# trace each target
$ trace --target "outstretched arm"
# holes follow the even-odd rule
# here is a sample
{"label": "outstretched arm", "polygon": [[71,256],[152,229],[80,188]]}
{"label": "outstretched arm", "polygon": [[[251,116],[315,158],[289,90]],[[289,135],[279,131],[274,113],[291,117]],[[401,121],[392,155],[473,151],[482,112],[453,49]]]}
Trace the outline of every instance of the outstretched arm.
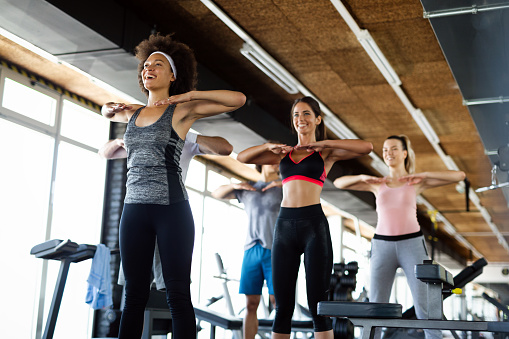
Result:
{"label": "outstretched arm", "polygon": [[127,123],[130,117],[134,112],[138,108],[142,105],[127,105],[123,103],[108,102],[102,106],[101,110],[101,114],[108,119],[112,121],[118,122],[122,122]]}
{"label": "outstretched arm", "polygon": [[268,164],[278,164],[284,155],[289,152],[294,148],[284,144],[264,143],[264,144],[256,146],[251,147],[239,153],[237,157],[237,160],[244,163],[261,165]]}
{"label": "outstretched arm", "polygon": [[199,146],[200,151],[205,154],[220,155],[226,156],[230,155],[233,150],[233,146],[225,139],[221,137],[217,136],[208,136],[198,135],[196,142]]}
{"label": "outstretched arm", "polygon": [[193,121],[204,117],[211,116],[236,110],[245,104],[246,98],[244,94],[236,91],[222,90],[212,90],[210,91],[194,91],[172,96],[166,99],[158,101],[154,103],[156,106],[170,104],[178,104],[186,110],[186,119],[189,119]]}
{"label": "outstretched arm", "polygon": [[99,149],[98,154],[102,157],[106,159],[113,159],[126,158],[127,156],[127,152],[124,147],[124,143],[123,139],[118,139],[110,140]]}
{"label": "outstretched arm", "polygon": [[363,191],[368,191],[372,192],[376,194],[379,184],[387,181],[387,179],[368,175],[349,175],[337,178],[334,182],[334,186],[340,189],[356,190]]}
{"label": "outstretched arm", "polygon": [[398,180],[406,182],[411,185],[420,185],[419,193],[426,189],[454,183],[461,181],[465,179],[465,173],[461,171],[448,170],[448,171],[425,172],[413,174],[402,177]]}
{"label": "outstretched arm", "polygon": [[232,199],[236,198],[234,191],[235,190],[243,190],[256,191],[256,190],[253,186],[246,182],[242,183],[233,183],[225,185],[223,185],[218,188],[211,193],[212,196],[217,199]]}
{"label": "outstretched arm", "polygon": [[313,150],[318,152],[330,150],[328,151],[327,160],[337,161],[340,160],[346,160],[365,155],[369,154],[373,148],[372,143],[358,139],[345,139],[341,140],[324,140],[311,143],[307,145],[302,145],[295,148],[302,149],[307,149],[312,152]]}

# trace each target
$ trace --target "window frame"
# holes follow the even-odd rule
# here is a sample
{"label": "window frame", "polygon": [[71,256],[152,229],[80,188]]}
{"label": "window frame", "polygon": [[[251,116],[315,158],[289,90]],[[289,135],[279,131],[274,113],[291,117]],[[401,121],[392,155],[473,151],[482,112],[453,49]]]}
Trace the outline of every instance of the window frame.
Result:
{"label": "window frame", "polygon": [[[52,138],[54,143],[53,146],[51,177],[49,179],[50,184],[47,214],[46,227],[44,231],[44,241],[49,240],[52,228],[54,193],[54,189],[56,177],[59,145],[62,141],[94,153],[98,152],[97,148],[84,144],[73,139],[61,135],[61,126],[63,114],[64,100],[68,101],[95,113],[100,114],[98,110],[64,93],[60,90],[53,89],[37,80],[34,76],[30,75],[23,71],[17,72],[3,65],[0,65],[0,99],[3,99],[6,80],[7,78],[33,89],[51,98],[55,99],[54,115],[53,126],[36,120],[7,108],[2,106],[0,100],[0,118],[20,126],[46,135]],[[44,330],[43,325],[46,321],[47,315],[45,311],[46,304],[50,304],[53,300],[47,300],[46,295],[47,291],[53,290],[53,286],[48,286],[48,260],[42,260],[38,269],[39,281],[34,302],[34,315],[31,322],[32,326],[32,332],[35,338],[41,338]],[[109,137],[106,134],[105,140]],[[92,321],[89,326],[93,326]]]}

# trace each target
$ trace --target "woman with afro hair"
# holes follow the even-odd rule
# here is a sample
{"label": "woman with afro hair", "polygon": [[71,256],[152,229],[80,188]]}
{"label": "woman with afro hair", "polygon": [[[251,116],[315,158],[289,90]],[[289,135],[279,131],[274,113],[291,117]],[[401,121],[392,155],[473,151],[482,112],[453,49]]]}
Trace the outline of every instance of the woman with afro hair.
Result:
{"label": "woman with afro hair", "polygon": [[172,316],[173,336],[177,339],[196,338],[196,322],[190,294],[191,263],[194,241],[194,223],[179,165],[179,161],[185,138],[192,124],[198,119],[239,109],[246,101],[243,93],[224,90],[196,91],[196,61],[192,50],[184,44],[173,40],[172,36],[155,34],[140,43],[135,50],[135,55],[139,59],[138,76],[140,87],[147,96],[147,105],[127,105],[123,103],[107,103],[102,108],[102,114],[111,121],[127,123],[124,139],[127,155],[127,190],[119,228],[120,250],[125,278],[125,304],[120,323],[119,338],[140,338],[143,330],[144,310],[149,296],[152,261],[157,238],[166,289],[167,300]]}

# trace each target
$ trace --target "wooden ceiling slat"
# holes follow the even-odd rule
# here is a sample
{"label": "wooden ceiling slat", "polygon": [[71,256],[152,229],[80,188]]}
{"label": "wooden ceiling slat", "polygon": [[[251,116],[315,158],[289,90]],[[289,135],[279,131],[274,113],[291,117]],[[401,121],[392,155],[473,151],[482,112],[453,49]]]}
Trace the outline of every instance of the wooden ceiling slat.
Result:
{"label": "wooden ceiling slat", "polygon": [[360,27],[362,27],[367,24],[374,23],[397,21],[407,18],[423,18],[423,10],[419,1],[395,0],[349,0],[344,2],[346,6],[348,6],[351,12],[357,20]]}
{"label": "wooden ceiling slat", "polygon": [[[416,151],[417,171],[446,170],[445,165],[413,119],[329,0],[214,0],[218,5],[268,52],[334,112],[358,136],[373,143],[376,154],[381,157],[381,148],[386,137],[393,134],[408,134]],[[344,3],[362,30],[367,28],[402,81],[401,88],[415,107],[420,108],[440,138],[442,148],[467,175],[474,189],[491,184],[491,166],[467,107],[462,105],[462,97],[428,20],[422,18],[423,9],[419,0],[345,0]],[[147,9],[145,1],[131,0],[130,5],[147,23],[157,23],[157,29],[164,33],[176,32],[175,37],[192,47],[199,62],[239,90],[285,125],[289,125],[289,111],[293,100],[301,95],[289,95],[239,53],[244,42],[198,0],[151,0],[151,7]],[[471,203],[472,212],[465,212],[465,195],[457,192],[453,184],[427,191],[423,196],[442,213],[461,232],[490,231],[489,227]],[[493,221],[501,231],[509,232],[509,213],[506,200],[500,189],[478,194],[482,204],[488,209]],[[495,237],[482,237],[468,236],[467,240],[491,261],[509,261],[509,256]],[[98,103],[110,101],[111,97],[103,98],[93,85],[74,84],[64,73],[56,75],[53,71],[40,76],[63,79],[65,87]],[[11,53],[19,61],[24,57],[1,47],[0,56]],[[359,167],[368,166],[371,160],[368,156],[357,161]],[[43,72],[45,67],[39,60],[33,63],[35,70]],[[463,247],[465,256],[469,252]]]}
{"label": "wooden ceiling slat", "polygon": [[[410,137],[417,156],[416,171],[446,170],[445,165],[409,113],[375,66],[329,0],[216,0],[217,4],[267,51],[333,111],[350,128],[363,139],[373,142],[376,152],[380,157],[382,144],[388,135],[405,133]],[[422,18],[423,9],[420,1],[396,0],[344,0],[344,4],[362,29],[368,29],[382,51],[402,80],[402,88],[414,106],[421,109],[440,138],[442,148],[467,175],[474,188],[490,184],[491,176],[489,162],[467,108],[462,105],[462,98],[428,20]],[[282,122],[287,123],[290,104],[296,96],[288,95],[238,53],[242,42],[197,0],[180,0],[167,6],[185,17],[179,24],[186,26],[197,25],[185,37],[193,44],[200,62],[224,75],[226,80],[244,91]],[[452,219],[463,218],[458,227],[467,230],[488,227],[481,217],[467,213],[464,217],[446,211],[462,211],[465,207],[465,196],[457,192],[454,184],[425,192],[425,198]],[[486,192],[479,195],[481,202],[503,227],[507,202],[500,192]],[[488,259],[509,257],[504,249],[496,243],[469,237],[475,247],[486,255]],[[365,156],[359,163],[368,165],[371,160]]]}

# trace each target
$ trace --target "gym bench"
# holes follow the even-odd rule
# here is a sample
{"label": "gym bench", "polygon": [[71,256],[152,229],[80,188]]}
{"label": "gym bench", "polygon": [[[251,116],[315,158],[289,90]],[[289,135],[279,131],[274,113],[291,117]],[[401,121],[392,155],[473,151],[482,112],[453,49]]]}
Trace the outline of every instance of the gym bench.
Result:
{"label": "gym bench", "polygon": [[[196,319],[210,323],[211,327],[210,336],[211,339],[215,339],[215,330],[216,326],[233,331],[242,331],[243,319],[223,314],[204,307],[194,306]],[[313,324],[312,320],[292,320],[291,331],[294,332],[313,332]],[[272,319],[258,319],[259,324],[258,331],[271,332],[273,321]]]}
{"label": "gym bench", "polygon": [[496,332],[509,333],[509,323],[503,322],[469,321],[443,320],[442,295],[443,287],[449,288],[454,285],[453,276],[439,264],[427,260],[422,264],[415,265],[415,273],[417,278],[428,284],[428,319],[402,319],[402,308],[401,304],[387,303],[353,302],[344,302],[326,301],[318,303],[318,315],[342,318],[347,318],[354,326],[363,328],[362,339],[373,339],[376,327],[450,330]]}
{"label": "gym bench", "polygon": [[[292,320],[291,325],[291,332],[294,333],[300,332],[301,333],[311,333],[314,331],[313,322],[312,320]],[[261,332],[272,332],[273,319],[258,319],[259,325],[258,330]]]}
{"label": "gym bench", "polygon": [[204,321],[210,323],[210,339],[215,339],[215,334],[216,326],[229,330],[234,331],[241,331],[242,329],[243,323],[242,319],[228,315],[223,314],[204,307],[195,306],[194,308],[196,319]]}

